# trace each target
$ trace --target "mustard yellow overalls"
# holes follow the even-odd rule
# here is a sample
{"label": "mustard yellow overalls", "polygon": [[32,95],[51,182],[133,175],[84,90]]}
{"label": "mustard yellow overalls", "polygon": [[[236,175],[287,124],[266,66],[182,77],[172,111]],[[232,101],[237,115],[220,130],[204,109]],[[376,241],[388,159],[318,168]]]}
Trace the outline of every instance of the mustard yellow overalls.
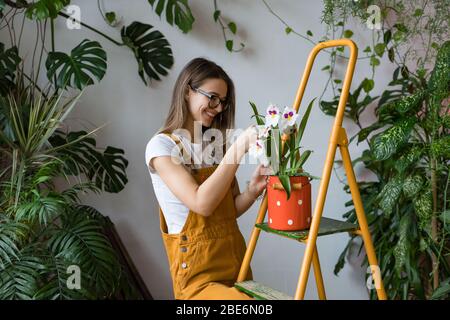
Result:
{"label": "mustard yellow overalls", "polygon": [[[178,234],[167,234],[167,226],[161,208],[159,209],[160,225],[163,240],[168,258],[173,285],[174,294],[176,299],[223,300],[235,300],[252,299],[247,295],[237,290],[233,286],[237,278],[246,249],[245,241],[238,227],[236,210],[231,186],[221,202],[210,216],[206,217],[190,210],[182,231]],[[192,174],[199,185],[211,175],[218,165],[211,167],[192,169]],[[183,148],[179,139],[173,135],[168,135],[176,142],[179,148]],[[252,273],[250,269],[247,279],[252,280]]]}

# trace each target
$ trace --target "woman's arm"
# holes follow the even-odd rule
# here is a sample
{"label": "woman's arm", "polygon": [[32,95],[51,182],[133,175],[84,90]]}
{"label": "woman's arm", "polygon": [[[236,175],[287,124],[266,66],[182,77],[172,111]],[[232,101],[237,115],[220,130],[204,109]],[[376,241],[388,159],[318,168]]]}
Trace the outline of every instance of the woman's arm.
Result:
{"label": "woman's arm", "polygon": [[199,186],[195,180],[187,170],[180,164],[175,161],[169,156],[156,157],[151,160],[151,164],[163,181],[179,200],[181,201],[190,209],[201,215],[208,216],[212,213],[224,197],[230,186],[242,158],[247,151],[250,144],[256,140],[257,134],[252,126],[242,133],[225,154],[222,160],[212,175]]}

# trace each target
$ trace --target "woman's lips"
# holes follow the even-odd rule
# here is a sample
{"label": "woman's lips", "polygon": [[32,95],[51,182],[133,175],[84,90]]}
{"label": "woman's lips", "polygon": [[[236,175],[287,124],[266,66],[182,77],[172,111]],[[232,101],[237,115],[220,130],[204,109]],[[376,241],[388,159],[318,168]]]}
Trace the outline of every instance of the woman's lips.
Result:
{"label": "woman's lips", "polygon": [[215,116],[217,114],[213,113],[210,112],[206,111],[205,111],[205,114],[212,120]]}

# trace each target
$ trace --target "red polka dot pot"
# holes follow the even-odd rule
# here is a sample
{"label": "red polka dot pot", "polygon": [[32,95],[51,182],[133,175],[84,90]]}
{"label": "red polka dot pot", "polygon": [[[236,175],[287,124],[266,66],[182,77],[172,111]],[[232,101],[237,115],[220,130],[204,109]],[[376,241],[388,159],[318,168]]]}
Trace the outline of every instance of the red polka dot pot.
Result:
{"label": "red polka dot pot", "polygon": [[311,186],[307,177],[301,176],[294,176],[290,177],[291,185],[291,194],[289,199],[287,199],[287,193],[282,187],[280,180],[277,176],[270,176],[268,182],[267,188],[268,204],[268,223],[269,227],[276,230],[293,231],[308,229],[311,223]]}

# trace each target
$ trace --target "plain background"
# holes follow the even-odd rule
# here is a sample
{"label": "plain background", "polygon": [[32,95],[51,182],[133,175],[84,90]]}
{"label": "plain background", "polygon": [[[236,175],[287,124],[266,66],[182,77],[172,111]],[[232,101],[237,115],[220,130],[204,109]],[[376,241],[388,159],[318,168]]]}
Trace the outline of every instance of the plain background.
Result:
{"label": "plain background", "polygon": [[[83,198],[85,202],[95,207],[114,222],[124,243],[154,299],[173,299],[167,259],[162,242],[159,228],[158,207],[144,159],[145,146],[154,133],[161,127],[167,114],[175,81],[183,66],[193,58],[200,56],[210,59],[221,65],[234,81],[237,95],[236,128],[245,128],[253,123],[249,101],[255,102],[262,113],[270,102],[282,106],[291,106],[309,53],[312,47],[310,43],[292,34],[286,35],[283,24],[258,0],[247,1],[241,0],[218,1],[223,17],[235,21],[239,30],[234,42],[245,42],[246,48],[241,53],[231,53],[226,50],[220,26],[214,23],[213,16],[214,8],[213,1],[195,0],[188,1],[196,19],[192,31],[186,35],[157,16],[146,0],[109,0],[104,3],[106,11],[116,11],[126,26],[134,20],[153,25],[165,35],[173,51],[175,62],[167,77],[146,87],[137,74],[137,64],[130,50],[115,45],[87,29],[69,30],[64,19],[56,20],[56,50],[68,52],[86,38],[99,41],[108,53],[108,69],[103,81],[86,89],[78,106],[70,116],[69,122],[73,129],[90,129],[107,124],[96,136],[99,147],[110,145],[124,149],[129,163],[127,172],[129,181],[124,190],[118,194],[89,195]],[[252,264],[255,280],[293,295],[297,283],[304,245],[261,232]],[[365,270],[360,266],[362,257],[351,256],[338,277],[333,274],[334,266],[349,237],[346,233],[319,238],[318,246],[326,292],[329,299],[369,299],[365,283]],[[321,23],[323,1],[268,0],[271,7],[296,30],[304,34],[311,29],[317,42],[327,27]],[[322,114],[316,102],[302,145],[315,150],[305,168],[314,175],[321,176],[333,118]],[[340,219],[346,210],[344,203],[350,199],[336,177],[344,178],[343,170],[338,168],[332,175],[323,216]],[[328,75],[320,69],[327,64],[328,55],[322,52],[317,59],[300,110],[301,114],[310,100],[321,95]],[[98,11],[96,1],[88,0],[71,1],[81,7],[81,20],[99,29],[116,39],[120,39],[120,31],[105,24]],[[376,77],[376,93],[380,93],[391,78],[392,66],[383,60]],[[248,240],[260,203],[254,205],[239,221],[242,232]],[[27,22],[23,37],[22,56],[31,57],[35,26]],[[358,60],[354,80],[355,85],[372,73],[367,60]],[[353,38],[359,47],[360,57],[370,38],[370,30],[362,26]],[[240,166],[237,177],[243,191],[255,165]],[[317,293],[311,271],[306,299],[317,299]],[[350,137],[356,132],[356,128],[345,120],[344,125]],[[352,158],[356,158],[362,149],[362,145],[350,147]],[[354,169],[360,179],[371,179],[359,166]],[[317,193],[318,181],[313,181],[313,204]],[[7,33],[3,29],[0,33],[2,41],[7,42]],[[343,74],[345,64],[341,63],[338,69]],[[369,121],[372,115],[368,111],[364,121]],[[352,252],[357,252],[359,247],[355,246]]]}

